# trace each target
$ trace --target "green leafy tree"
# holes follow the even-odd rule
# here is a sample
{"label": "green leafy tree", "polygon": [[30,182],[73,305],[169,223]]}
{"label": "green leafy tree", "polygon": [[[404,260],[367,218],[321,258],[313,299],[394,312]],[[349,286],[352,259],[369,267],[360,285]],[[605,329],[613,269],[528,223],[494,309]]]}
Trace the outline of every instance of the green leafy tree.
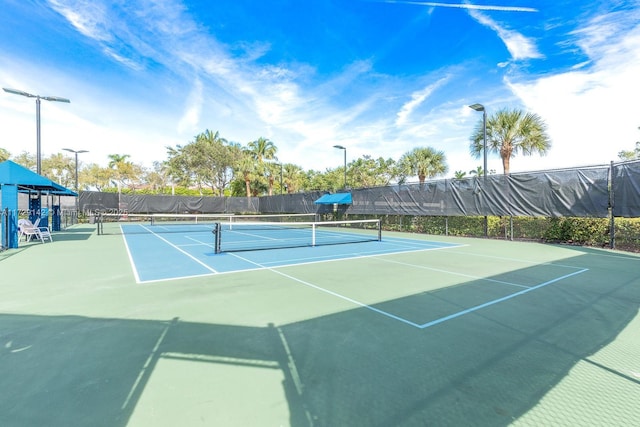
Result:
{"label": "green leafy tree", "polygon": [[436,150],[430,147],[418,147],[405,154],[400,158],[399,163],[401,181],[405,180],[407,176],[417,176],[421,185],[428,178],[432,178],[446,173],[448,169],[444,152]]}
{"label": "green leafy tree", "polygon": [[620,151],[618,154],[619,159],[625,161],[632,160],[636,160],[640,159],[640,141],[638,141],[637,143],[636,141],[635,149],[632,151]]}
{"label": "green leafy tree", "polygon": [[466,176],[466,172],[459,170],[454,172],[454,178],[457,179],[464,179]]}
{"label": "green leafy tree", "polygon": [[295,193],[302,190],[304,188],[306,180],[306,176],[302,168],[294,164],[288,163],[283,165],[283,180],[284,190],[289,194]]}
{"label": "green leafy tree", "polygon": [[90,188],[94,188],[98,191],[103,191],[109,187],[113,174],[111,169],[102,167],[94,163],[92,163],[79,170],[79,189],[87,190]]}
{"label": "green leafy tree", "polygon": [[126,185],[127,182],[134,178],[134,168],[132,163],[127,160],[131,155],[125,154],[123,155],[115,154],[108,155],[109,161],[108,166],[112,173],[112,178],[116,182],[118,193],[122,193],[122,187]]}
{"label": "green leafy tree", "polygon": [[[546,132],[546,124],[537,114],[527,113],[517,109],[502,109],[487,118],[486,126],[487,154],[491,152],[499,154],[503,164],[504,174],[510,174],[510,160],[518,154],[527,156],[536,153],[544,156],[551,147],[551,141]],[[474,157],[478,158],[482,155],[484,140],[483,124],[482,119],[477,126],[471,138],[470,152]]]}
{"label": "green leafy tree", "polygon": [[68,156],[59,153],[46,158],[42,159],[42,175],[46,176],[50,179],[68,188],[74,188],[75,184],[75,160]]}
{"label": "green leafy tree", "polygon": [[203,188],[208,188],[215,194],[224,195],[224,191],[233,177],[233,169],[238,157],[236,145],[228,143],[226,139],[222,138],[219,133],[208,130],[196,136],[193,141],[184,146],[167,147],[168,159],[166,163],[167,175],[184,187],[197,186],[199,193],[203,195]]}
{"label": "green leafy tree", "polygon": [[9,151],[3,148],[0,148],[0,162],[2,162],[7,160],[10,158],[10,154]]}
{"label": "green leafy tree", "polygon": [[151,191],[156,194],[163,194],[169,183],[168,170],[167,166],[165,162],[154,161],[152,170],[146,172],[145,177],[145,181],[150,188]]}
{"label": "green leafy tree", "polygon": [[391,159],[385,159],[381,157],[375,160],[370,156],[366,155],[361,158],[359,158],[349,164],[348,171],[348,182],[355,188],[367,188],[388,185],[396,176],[396,162]]}
{"label": "green leafy tree", "polygon": [[14,162],[34,171],[36,170],[37,164],[36,160],[36,156],[23,150],[19,155],[13,157]]}
{"label": "green leafy tree", "polygon": [[343,188],[343,182],[344,178],[343,168],[337,169],[327,169],[324,173],[316,170],[309,170],[305,172],[306,177],[304,191],[336,191],[339,189]]}

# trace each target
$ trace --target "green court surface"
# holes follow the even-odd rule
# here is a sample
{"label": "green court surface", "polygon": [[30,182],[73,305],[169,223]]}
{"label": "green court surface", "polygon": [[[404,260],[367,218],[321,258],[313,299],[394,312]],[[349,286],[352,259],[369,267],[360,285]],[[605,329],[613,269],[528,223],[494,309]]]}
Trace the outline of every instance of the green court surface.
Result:
{"label": "green court surface", "polygon": [[637,425],[640,418],[640,255],[598,249],[530,243],[384,233],[389,236],[458,244],[452,247],[341,259],[147,283],[136,283],[122,235],[96,236],[93,226],[81,225],[54,234],[53,243],[22,243],[18,248],[0,253],[0,426],[541,426]]}

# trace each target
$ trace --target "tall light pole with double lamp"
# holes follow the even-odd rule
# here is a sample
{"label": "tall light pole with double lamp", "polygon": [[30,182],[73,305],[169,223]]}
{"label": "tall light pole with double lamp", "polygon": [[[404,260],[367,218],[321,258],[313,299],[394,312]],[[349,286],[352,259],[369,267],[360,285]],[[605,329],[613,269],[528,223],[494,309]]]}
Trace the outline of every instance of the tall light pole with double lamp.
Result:
{"label": "tall light pole with double lamp", "polygon": [[347,157],[346,151],[346,147],[345,147],[341,145],[334,145],[333,147],[344,151],[344,188],[346,191],[347,185],[347,168],[346,155]]}
{"label": "tall light pole with double lamp", "polygon": [[69,99],[53,96],[42,96],[33,94],[18,90],[6,88],[3,88],[4,91],[8,93],[24,96],[30,98],[36,98],[36,141],[37,145],[36,149],[36,160],[37,168],[36,172],[41,175],[41,126],[40,113],[41,99],[48,101],[70,103]]}
{"label": "tall light pole with double lamp", "polygon": [[[53,96],[42,96],[33,94],[19,90],[3,88],[5,92],[36,99],[36,171],[39,176],[42,172],[41,167],[41,126],[40,113],[41,99],[48,101],[70,103],[69,99]],[[29,216],[32,221],[34,221],[39,217],[43,218],[42,225],[47,225],[49,221],[42,216],[41,195],[40,191],[38,191],[36,199],[30,199],[30,210],[31,212]]]}
{"label": "tall light pole with double lamp", "polygon": [[[486,123],[486,119],[487,115],[486,108],[481,104],[477,103],[469,106],[473,110],[483,113],[483,184],[486,185],[487,169],[487,142]],[[484,218],[484,234],[486,238],[488,235],[488,219],[486,215]]]}

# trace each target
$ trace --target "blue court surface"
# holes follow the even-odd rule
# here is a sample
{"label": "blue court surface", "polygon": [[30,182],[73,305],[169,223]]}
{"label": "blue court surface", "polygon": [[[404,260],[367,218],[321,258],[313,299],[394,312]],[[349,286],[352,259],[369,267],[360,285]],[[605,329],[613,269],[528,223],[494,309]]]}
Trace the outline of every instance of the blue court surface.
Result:
{"label": "blue court surface", "polygon": [[383,236],[381,241],[363,241],[363,242],[262,250],[215,253],[214,238],[211,232],[131,233],[123,229],[123,235],[136,281],[142,283],[251,270],[271,268],[302,264],[414,251],[431,250],[455,247],[457,244]]}

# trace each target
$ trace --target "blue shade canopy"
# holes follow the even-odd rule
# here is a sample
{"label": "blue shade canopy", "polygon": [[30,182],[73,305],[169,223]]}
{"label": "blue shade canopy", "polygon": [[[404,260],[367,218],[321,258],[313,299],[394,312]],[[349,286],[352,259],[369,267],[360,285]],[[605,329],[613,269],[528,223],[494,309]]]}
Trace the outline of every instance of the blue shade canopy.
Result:
{"label": "blue shade canopy", "polygon": [[43,193],[60,195],[77,196],[76,193],[58,184],[43,176],[37,174],[28,169],[9,160],[0,163],[0,185],[10,184],[11,185],[17,185],[19,192],[24,192],[39,191]]}
{"label": "blue shade canopy", "polygon": [[352,197],[351,193],[337,193],[333,194],[326,194],[314,202],[316,204],[338,204],[343,205],[348,204],[352,204]]}

